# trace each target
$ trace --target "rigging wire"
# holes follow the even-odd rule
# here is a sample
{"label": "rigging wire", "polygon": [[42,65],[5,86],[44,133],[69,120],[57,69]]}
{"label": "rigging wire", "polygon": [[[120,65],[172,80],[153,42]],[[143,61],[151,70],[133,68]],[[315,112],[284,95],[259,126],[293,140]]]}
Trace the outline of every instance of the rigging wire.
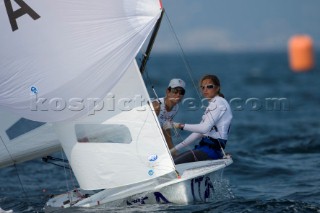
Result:
{"label": "rigging wire", "polygon": [[[164,9],[163,13],[165,16],[169,24],[171,31],[173,34],[176,42],[179,47],[181,54],[180,55],[188,72],[194,87],[199,98],[200,98],[200,94],[199,94],[195,83],[192,76],[191,71],[191,67],[189,64],[183,49],[181,44],[174,30],[171,22],[168,16],[166,11]],[[153,83],[149,75],[149,73],[147,67],[148,66],[144,66],[144,72],[142,73],[146,73],[146,79],[152,90],[156,98],[159,102],[160,104],[159,98],[156,91]],[[180,135],[176,129],[174,128],[173,128],[175,135],[173,136],[178,136]],[[144,56],[145,58],[145,54],[141,54]],[[154,42],[153,40],[152,45]],[[142,61],[141,58],[140,61]]]}
{"label": "rigging wire", "polygon": [[[165,14],[166,19],[170,27],[169,27],[176,43],[180,51],[180,56],[182,60],[190,78],[194,88],[200,101],[201,101],[201,97],[197,88],[196,84],[192,75],[192,70],[182,46],[176,33],[166,11],[163,11],[163,14]],[[144,72],[142,73],[146,73],[146,79],[151,87],[154,94],[156,98],[159,102],[160,103],[158,96],[155,89],[152,81],[151,81],[147,67],[144,63]],[[174,135],[170,137],[175,137],[182,141],[183,141],[183,139],[178,129],[174,128],[172,128]],[[146,57],[145,54],[141,54],[145,57]],[[155,41],[152,41],[152,45],[154,42]],[[150,54],[149,52],[148,56]]]}
{"label": "rigging wire", "polygon": [[13,163],[13,165],[17,174],[18,178],[22,191],[24,195],[27,200],[28,204],[29,203],[29,199],[25,189],[22,183],[22,182],[18,169],[14,160],[10,152],[9,151],[8,147],[6,145],[1,136],[0,135],[0,140],[1,140],[6,150],[7,151],[10,158]]}
{"label": "rigging wire", "polygon": [[[72,197],[70,193],[69,194],[70,190],[68,182],[68,177],[66,169],[67,168],[63,165],[65,175],[65,179],[68,195],[68,197],[71,203],[72,199]],[[64,157],[62,149],[61,151],[61,157],[64,161],[65,160]]]}
{"label": "rigging wire", "polygon": [[201,96],[197,88],[196,84],[192,75],[192,69],[188,60],[187,59],[185,52],[177,35],[175,31],[168,15],[166,11],[165,14],[165,16],[169,24],[171,32],[172,32],[175,40],[180,50],[180,56],[186,68],[193,85],[193,86],[196,91],[197,95],[201,102]]}
{"label": "rigging wire", "polygon": [[[185,52],[177,35],[174,29],[171,21],[166,11],[164,11],[165,16],[176,43],[178,46],[180,50],[180,56],[185,66],[191,81],[198,97],[201,102],[201,96],[199,92],[198,88],[194,80],[192,73],[192,69],[188,60],[187,59]],[[156,92],[149,76],[149,74],[147,70],[145,70],[147,80],[151,86],[152,89],[155,96],[157,100],[159,100],[158,96]],[[174,137],[176,137],[183,141],[183,137],[181,135],[179,130],[175,128],[171,129],[174,131]],[[219,140],[219,145],[223,154],[224,158],[226,155],[223,149]],[[189,149],[192,151],[191,145],[189,145]],[[221,138],[220,132],[218,132],[220,136]]]}
{"label": "rigging wire", "polygon": [[[191,80],[194,88],[200,101],[201,101],[201,96],[192,75],[192,69],[188,60],[187,59],[185,52],[177,35],[174,29],[171,21],[167,13],[168,12],[165,12],[165,16],[169,24],[171,32],[173,33],[175,40],[180,50],[180,55],[183,61],[188,73]],[[176,128],[173,128],[176,137],[183,140],[182,136]],[[220,141],[218,139],[219,145],[220,147],[224,157],[227,155],[221,145]],[[221,138],[221,136],[220,132],[217,133],[219,134]],[[190,147],[189,148],[192,152],[192,148]]]}
{"label": "rigging wire", "polygon": [[[78,198],[79,197],[83,197],[84,195],[78,190],[78,186],[76,183],[74,176],[72,172],[72,169],[69,163],[69,162],[65,157],[62,150],[61,151],[61,158],[57,158],[50,156],[48,156],[41,159],[46,163],[52,164],[56,166],[64,168],[65,177],[65,181],[67,190],[68,198],[70,200],[70,204],[73,205],[73,199],[72,192],[77,193]],[[49,161],[58,161],[63,163],[63,165],[51,162]],[[73,189],[74,190],[70,190],[69,182],[72,184],[70,184]],[[67,169],[69,170],[69,175],[71,176],[68,176]]]}
{"label": "rigging wire", "polygon": [[[201,102],[201,96],[199,92],[193,76],[192,73],[192,69],[188,60],[187,59],[185,52],[177,35],[174,29],[171,21],[166,11],[164,9],[161,15],[161,20],[162,18],[163,13],[164,14],[169,25],[170,30],[179,49],[180,56],[183,62],[194,88],[199,99]],[[154,42],[156,35],[157,34],[153,34],[152,36],[151,45],[149,43],[148,50],[143,55],[142,53],[143,59],[140,59],[141,63],[141,67],[143,67],[143,71],[146,73],[146,77],[149,84],[150,84],[154,94],[158,101],[158,97],[148,73],[146,65],[146,61],[149,59],[150,55],[150,51],[152,50],[152,46]],[[158,32],[161,22],[160,20],[157,24],[158,25],[155,32],[156,33]]]}
{"label": "rigging wire", "polygon": [[146,81],[147,80],[149,85],[150,85],[153,92],[156,100],[160,103],[160,101],[157,93],[155,89],[154,85],[149,76],[149,73],[147,67],[146,68],[145,66],[144,71],[146,77]]}

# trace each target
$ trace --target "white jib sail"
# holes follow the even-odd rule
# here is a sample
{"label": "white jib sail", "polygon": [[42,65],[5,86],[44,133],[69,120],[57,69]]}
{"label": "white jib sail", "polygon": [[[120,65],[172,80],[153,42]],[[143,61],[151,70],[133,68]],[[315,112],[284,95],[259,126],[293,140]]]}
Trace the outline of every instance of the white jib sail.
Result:
{"label": "white jib sail", "polygon": [[[93,106],[91,99],[102,99],[113,87],[135,57],[157,20],[161,12],[161,5],[159,0],[50,0],[4,0],[0,5],[0,105],[23,117],[33,120],[51,122],[75,119],[87,113]],[[79,111],[79,107],[86,108]]]}
{"label": "white jib sail", "polygon": [[135,60],[134,61],[113,89],[99,105],[86,117],[73,122],[67,122],[56,124],[56,129],[60,136],[63,148],[65,152],[81,188],[89,190],[111,188],[152,180],[175,171],[175,167],[163,136],[155,114],[148,102],[150,100],[140,73]]}

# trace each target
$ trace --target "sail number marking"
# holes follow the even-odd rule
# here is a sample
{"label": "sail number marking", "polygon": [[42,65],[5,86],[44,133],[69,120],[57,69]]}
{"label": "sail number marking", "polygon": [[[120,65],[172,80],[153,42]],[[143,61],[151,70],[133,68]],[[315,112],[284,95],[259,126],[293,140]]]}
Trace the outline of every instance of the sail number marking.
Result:
{"label": "sail number marking", "polygon": [[[199,201],[199,199],[206,202],[211,196],[211,192],[213,195],[214,191],[214,187],[212,182],[209,176],[201,176],[190,180],[190,184],[192,196],[194,201]],[[170,202],[162,193],[158,192],[154,192],[153,194],[149,195],[150,196],[154,196],[155,199],[158,204],[163,204],[170,203]],[[142,197],[138,197],[131,200],[126,201],[128,206],[136,204],[146,204],[146,203],[149,198],[148,196],[143,196]],[[197,195],[199,198],[198,200],[196,197]],[[203,187],[200,186],[205,186]]]}
{"label": "sail number marking", "polygon": [[18,30],[18,26],[17,21],[18,18],[27,14],[34,20],[36,20],[40,18],[39,14],[34,11],[29,5],[24,2],[24,0],[12,0],[14,1],[20,6],[20,8],[14,11],[13,9],[11,0],[4,0],[8,16],[12,30],[13,31],[14,31]]}

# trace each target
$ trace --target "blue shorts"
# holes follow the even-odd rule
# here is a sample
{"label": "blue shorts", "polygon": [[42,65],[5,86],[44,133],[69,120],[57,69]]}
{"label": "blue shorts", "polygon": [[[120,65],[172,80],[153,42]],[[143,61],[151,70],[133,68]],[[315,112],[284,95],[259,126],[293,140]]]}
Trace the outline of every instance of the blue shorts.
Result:
{"label": "blue shorts", "polygon": [[212,159],[221,159],[223,158],[223,154],[221,150],[219,150],[213,149],[207,146],[198,146],[194,149],[197,150],[198,150],[206,153],[208,156],[209,157]]}
{"label": "blue shorts", "polygon": [[224,148],[226,145],[227,140],[221,139],[216,139],[206,136],[207,137],[203,137],[199,143],[200,144],[195,147],[195,150],[198,150],[203,152],[207,154],[209,158],[214,159],[219,159],[223,158],[223,153],[221,149],[222,146]]}

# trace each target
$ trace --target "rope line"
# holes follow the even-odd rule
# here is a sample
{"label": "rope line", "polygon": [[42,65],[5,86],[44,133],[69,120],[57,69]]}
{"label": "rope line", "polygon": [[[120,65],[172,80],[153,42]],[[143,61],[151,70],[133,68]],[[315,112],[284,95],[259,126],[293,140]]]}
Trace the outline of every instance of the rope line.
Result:
{"label": "rope line", "polygon": [[172,32],[175,40],[180,50],[180,56],[186,68],[193,85],[194,88],[196,92],[198,97],[200,100],[201,102],[201,96],[197,88],[196,84],[192,75],[192,69],[189,62],[188,61],[185,53],[177,35],[174,29],[169,17],[168,16],[167,12],[165,12],[165,16],[169,24],[171,32]]}
{"label": "rope line", "polygon": [[[180,50],[180,55],[183,61],[188,73],[193,85],[200,100],[201,102],[201,96],[198,89],[197,88],[196,84],[192,75],[192,69],[188,61],[185,53],[177,35],[173,27],[172,23],[169,18],[167,12],[165,12],[165,16],[169,24],[171,31],[173,34],[176,42]],[[173,128],[176,136],[182,139],[182,137],[179,133],[177,129]],[[218,139],[219,145],[220,147],[224,157],[226,156],[225,152],[219,140]],[[188,145],[188,148],[192,150],[191,145]],[[221,139],[221,135],[219,131],[217,131],[220,137]],[[212,117],[211,111],[210,114]]]}
{"label": "rope line", "polygon": [[[68,195],[68,197],[70,201],[71,204],[72,201],[72,197],[69,192],[70,190],[68,182],[68,177],[65,165],[63,165],[65,175],[65,179]],[[64,161],[63,151],[61,151],[61,156]]]}
{"label": "rope line", "polygon": [[9,151],[8,147],[6,145],[1,136],[0,137],[0,138],[6,150],[7,151],[10,158],[13,163],[13,165],[17,174],[18,179],[23,193],[25,197],[26,198],[28,203],[29,203],[29,199],[25,189],[24,188],[18,169],[14,160],[10,152]]}

